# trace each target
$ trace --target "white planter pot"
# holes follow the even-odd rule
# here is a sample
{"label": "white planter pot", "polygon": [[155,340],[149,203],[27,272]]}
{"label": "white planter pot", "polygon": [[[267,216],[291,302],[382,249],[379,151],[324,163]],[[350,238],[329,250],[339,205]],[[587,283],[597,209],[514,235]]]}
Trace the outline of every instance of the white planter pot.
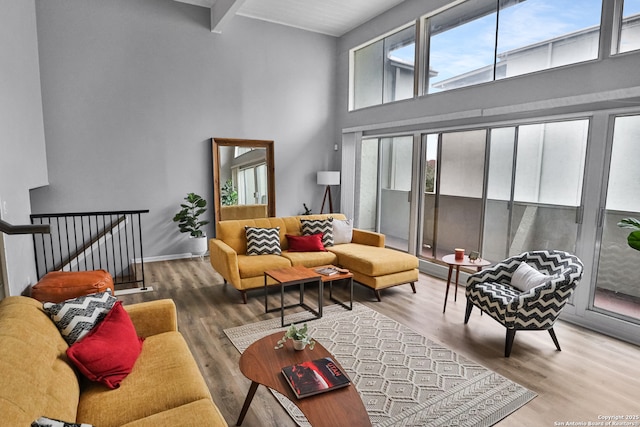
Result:
{"label": "white planter pot", "polygon": [[206,236],[200,237],[194,237],[190,236],[189,239],[188,245],[189,250],[193,256],[201,256],[205,254],[207,250],[207,246],[208,240]]}
{"label": "white planter pot", "polygon": [[305,346],[306,348],[306,344],[304,341],[300,340],[293,340],[293,346],[295,350],[304,350]]}

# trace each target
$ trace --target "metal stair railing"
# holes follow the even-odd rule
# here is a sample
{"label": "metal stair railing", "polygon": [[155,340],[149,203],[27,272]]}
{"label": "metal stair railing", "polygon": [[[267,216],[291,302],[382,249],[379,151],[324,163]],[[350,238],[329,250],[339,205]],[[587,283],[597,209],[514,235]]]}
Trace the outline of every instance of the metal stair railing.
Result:
{"label": "metal stair railing", "polygon": [[85,271],[102,269],[107,271],[112,275],[115,285],[136,285],[142,290],[146,290],[144,282],[144,269],[141,218],[141,214],[148,213],[150,210],[130,210],[122,211],[43,214],[31,214],[32,226],[49,227],[50,231],[47,235],[33,235],[33,240],[38,280],[51,271]]}

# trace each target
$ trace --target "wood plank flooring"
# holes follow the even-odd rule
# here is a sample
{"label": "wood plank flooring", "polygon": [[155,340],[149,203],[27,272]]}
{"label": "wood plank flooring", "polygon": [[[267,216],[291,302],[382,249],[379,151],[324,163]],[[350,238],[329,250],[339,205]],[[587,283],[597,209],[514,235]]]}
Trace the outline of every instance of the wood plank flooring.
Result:
{"label": "wood plank flooring", "polygon": [[[382,302],[377,302],[372,291],[358,284],[354,285],[354,300],[362,303],[526,387],[538,394],[535,399],[499,423],[500,427],[523,426],[557,426],[569,422],[598,422],[600,416],[619,415],[640,416],[640,348],[562,321],[556,322],[555,330],[563,351],[556,351],[549,334],[543,331],[521,332],[517,334],[510,358],[503,358],[505,329],[488,316],[481,316],[475,308],[468,325],[463,324],[465,303],[464,292],[459,289],[456,303],[451,290],[446,314],[441,313],[446,283],[442,280],[421,274],[415,295],[408,284],[382,291]],[[264,302],[261,291],[250,291],[248,304],[243,304],[240,293],[231,286],[222,284],[222,278],[212,268],[207,257],[145,264],[146,285],[154,288],[153,292],[119,296],[125,304],[165,298],[172,298],[177,305],[179,328],[190,346],[211,391],[213,398],[229,425],[235,424],[250,383],[238,370],[239,354],[223,333],[223,329],[280,316],[279,313],[264,314]],[[275,399],[264,387],[260,386],[242,426],[283,427],[295,425]],[[290,304],[297,299],[297,293],[292,289],[286,295]],[[317,301],[311,288],[308,296],[310,304]],[[273,293],[269,304],[276,304],[279,294]],[[324,300],[328,305],[328,292]]]}

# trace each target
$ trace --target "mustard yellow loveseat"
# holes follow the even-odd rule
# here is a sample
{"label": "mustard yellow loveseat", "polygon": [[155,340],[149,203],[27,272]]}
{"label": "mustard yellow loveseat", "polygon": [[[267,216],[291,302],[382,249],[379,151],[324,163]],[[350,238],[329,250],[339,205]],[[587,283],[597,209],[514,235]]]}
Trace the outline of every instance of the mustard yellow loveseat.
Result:
{"label": "mustard yellow loveseat", "polygon": [[228,426],[212,399],[206,384],[182,336],[178,331],[175,304],[170,300],[162,300],[125,306],[139,336],[145,337],[141,353],[131,373],[122,382],[119,388],[111,390],[104,386],[81,378],[66,356],[68,346],[55,325],[42,309],[42,303],[28,297],[14,296],[0,301],[0,425],[15,427],[26,427],[42,416],[69,422],[88,423],[97,427]]}
{"label": "mustard yellow loveseat", "polygon": [[[347,219],[344,214],[325,214],[301,216],[261,218],[256,219],[221,221],[217,223],[217,237],[209,240],[210,261],[213,268],[228,282],[241,292],[243,300],[246,304],[248,290],[264,287],[264,274],[266,270],[300,265],[310,267],[331,264],[347,268],[353,273],[355,281],[371,288],[380,302],[380,290],[396,285],[410,283],[415,293],[415,283],[418,279],[418,258],[409,254],[384,247],[386,237],[382,234],[353,228],[352,242],[327,247],[327,252],[289,252],[286,234],[301,236],[301,219],[324,219],[330,217],[341,220]],[[245,226],[267,228],[280,227],[279,233],[282,255],[246,255],[247,243]]]}

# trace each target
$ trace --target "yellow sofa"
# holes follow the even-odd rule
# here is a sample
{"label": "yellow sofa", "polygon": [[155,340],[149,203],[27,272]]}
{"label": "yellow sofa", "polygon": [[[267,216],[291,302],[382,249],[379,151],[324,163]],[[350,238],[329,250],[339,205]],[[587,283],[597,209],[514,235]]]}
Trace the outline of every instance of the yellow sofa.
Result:
{"label": "yellow sofa", "polygon": [[176,308],[172,300],[162,300],[125,306],[139,335],[145,338],[142,351],[131,373],[122,382],[119,388],[112,390],[98,383],[93,383],[81,378],[66,356],[67,344],[54,324],[42,309],[42,303],[28,297],[14,296],[0,301],[0,404],[1,424],[8,426],[28,426],[41,416],[69,422],[88,423],[98,427],[219,426],[228,426],[212,399],[206,384],[182,336],[177,330]]}
{"label": "yellow sofa", "polygon": [[[342,214],[325,214],[319,215],[262,218],[243,220],[220,221],[217,225],[217,237],[209,240],[210,262],[214,269],[228,282],[241,292],[244,302],[247,302],[246,290],[264,287],[264,274],[266,270],[299,265],[310,267],[329,264],[337,265],[350,270],[354,276],[354,280],[372,289],[380,302],[380,290],[396,285],[410,283],[415,294],[415,283],[418,279],[418,258],[409,254],[384,247],[385,238],[383,234],[358,229],[354,229],[351,243],[341,244],[327,247],[327,252],[289,252],[286,234],[301,235],[301,219],[322,219],[330,217],[343,220],[347,218]],[[245,226],[269,228],[279,227],[280,241],[283,255],[246,255],[247,244]]]}

